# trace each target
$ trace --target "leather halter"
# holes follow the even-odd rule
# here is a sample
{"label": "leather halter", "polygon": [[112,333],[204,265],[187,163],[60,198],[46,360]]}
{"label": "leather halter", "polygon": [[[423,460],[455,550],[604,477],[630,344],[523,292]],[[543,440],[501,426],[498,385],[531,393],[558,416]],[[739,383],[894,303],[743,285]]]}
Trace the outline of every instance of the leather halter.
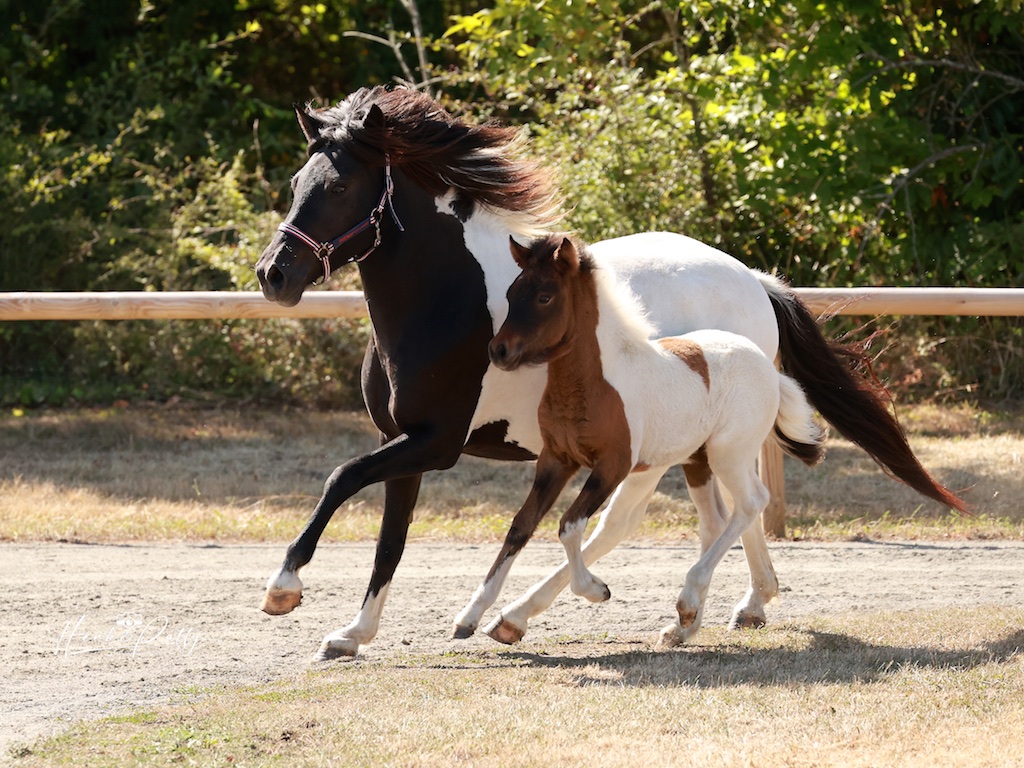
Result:
{"label": "leather halter", "polygon": [[336,250],[350,240],[372,227],[375,231],[375,238],[372,246],[361,255],[353,255],[349,257],[338,266],[354,262],[358,263],[363,261],[380,245],[382,238],[381,224],[383,211],[387,209],[399,230],[405,232],[404,227],[398,217],[393,204],[394,184],[391,172],[390,156],[385,155],[385,185],[378,204],[364,220],[342,234],[328,241],[318,241],[290,223],[284,222],[277,228],[283,233],[293,236],[311,248],[315,256],[321,261],[324,270],[323,281],[327,280],[332,270],[331,257]]}

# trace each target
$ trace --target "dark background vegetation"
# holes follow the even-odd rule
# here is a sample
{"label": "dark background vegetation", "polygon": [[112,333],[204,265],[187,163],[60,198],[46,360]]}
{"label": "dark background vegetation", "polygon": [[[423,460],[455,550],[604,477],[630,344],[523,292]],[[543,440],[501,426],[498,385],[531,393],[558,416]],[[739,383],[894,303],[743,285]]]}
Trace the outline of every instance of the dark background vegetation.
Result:
{"label": "dark background vegetation", "polygon": [[[303,161],[304,147],[290,108],[295,101],[334,102],[361,86],[411,79],[472,120],[495,118],[525,126],[539,154],[557,165],[574,211],[568,223],[588,240],[653,228],[679,231],[715,244],[754,267],[776,271],[796,285],[1021,286],[1024,262],[1024,11],[1021,0],[858,2],[550,0],[321,2],[282,0],[0,0],[0,290],[125,290],[254,289],[252,266],[289,203],[287,180]],[[353,405],[366,325],[349,321],[224,321],[220,322],[13,323],[0,324],[0,404],[22,406],[169,397],[258,398],[332,406]],[[896,328],[830,325],[829,330],[883,331],[878,367],[899,396],[999,400],[1024,396],[1024,340],[1019,319],[906,319]],[[356,275],[346,271],[334,285],[357,288]]]}

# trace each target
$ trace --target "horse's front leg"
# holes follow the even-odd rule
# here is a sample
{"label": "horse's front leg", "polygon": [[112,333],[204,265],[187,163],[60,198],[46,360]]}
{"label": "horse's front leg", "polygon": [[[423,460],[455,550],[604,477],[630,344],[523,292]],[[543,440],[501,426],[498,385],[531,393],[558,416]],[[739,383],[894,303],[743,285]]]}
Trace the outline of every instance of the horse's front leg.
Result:
{"label": "horse's front leg", "polygon": [[294,609],[301,601],[302,585],[297,572],[311,560],[320,536],[334,513],[347,499],[368,485],[397,478],[406,478],[419,475],[428,470],[449,468],[457,460],[462,443],[441,440],[431,435],[415,436],[404,434],[385,443],[374,451],[356,458],[338,467],[326,482],[324,491],[310,519],[300,534],[288,547],[283,566],[269,578],[261,609],[272,615],[284,614]]}
{"label": "horse's front leg", "polygon": [[570,587],[574,593],[594,602],[607,601],[610,597],[610,590],[606,584],[590,572],[582,554],[582,542],[590,518],[608,498],[617,485],[628,475],[628,462],[625,470],[617,466],[605,467],[597,465],[588,478],[580,494],[560,520],[559,538],[566,552],[570,575]]}
{"label": "horse's front leg", "polygon": [[419,490],[422,474],[385,481],[385,507],[370,582],[360,610],[350,625],[326,635],[316,657],[317,662],[342,657],[356,656],[359,646],[370,643],[376,635],[391,581],[403,553]]}
{"label": "horse's front leg", "polygon": [[[539,523],[554,504],[565,485],[578,469],[578,465],[562,463],[547,452],[543,452],[538,459],[533,485],[526,500],[513,519],[500,552],[482,584],[478,588],[465,608],[456,617],[453,635],[457,640],[471,636],[478,626],[483,614],[496,600],[503,586],[509,570],[517,555],[532,537]],[[506,637],[504,642],[513,642],[520,637]]]}

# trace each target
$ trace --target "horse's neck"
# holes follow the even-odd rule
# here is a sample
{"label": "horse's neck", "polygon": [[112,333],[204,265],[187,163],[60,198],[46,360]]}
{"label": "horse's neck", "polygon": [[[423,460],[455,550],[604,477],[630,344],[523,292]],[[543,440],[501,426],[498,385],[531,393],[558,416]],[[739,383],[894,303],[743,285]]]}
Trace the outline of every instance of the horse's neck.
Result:
{"label": "horse's neck", "polygon": [[[493,332],[497,333],[506,318],[508,308],[506,296],[509,287],[521,271],[511,256],[509,249],[509,238],[510,234],[525,243],[538,233],[532,219],[528,216],[507,211],[493,210],[477,206],[470,217],[462,222],[464,246],[482,270],[487,297],[487,306],[492,318]],[[435,200],[436,209],[442,214],[459,217],[457,197],[451,193]]]}
{"label": "horse's neck", "polygon": [[410,332],[425,339],[438,335],[438,343],[448,340],[456,344],[464,334],[487,314],[487,294],[477,259],[467,248],[463,224],[458,218],[439,211],[434,198],[419,189],[415,194],[403,188],[403,195],[396,197],[396,206],[406,231],[400,233],[385,216],[382,244],[359,265],[363,287],[375,332],[384,348],[408,341]]}

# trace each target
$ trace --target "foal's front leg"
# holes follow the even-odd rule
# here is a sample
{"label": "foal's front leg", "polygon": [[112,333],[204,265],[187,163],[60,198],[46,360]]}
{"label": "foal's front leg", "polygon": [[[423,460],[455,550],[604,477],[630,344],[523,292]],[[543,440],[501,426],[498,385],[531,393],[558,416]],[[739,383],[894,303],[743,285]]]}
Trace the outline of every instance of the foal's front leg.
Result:
{"label": "foal's front leg", "polygon": [[605,583],[590,572],[582,555],[582,542],[589,519],[598,510],[628,473],[628,469],[596,465],[578,497],[564,514],[560,521],[559,538],[565,549],[570,572],[570,586],[573,592],[593,602],[607,601],[610,597],[610,590]]}
{"label": "foal's front leg", "polygon": [[509,569],[520,551],[532,537],[539,523],[553,505],[565,485],[578,469],[578,465],[564,463],[554,458],[550,453],[543,452],[538,459],[533,486],[522,507],[516,514],[508,531],[502,548],[484,581],[477,589],[468,604],[456,617],[453,635],[455,639],[463,639],[472,635],[478,626],[484,612],[495,602],[505,582]]}

